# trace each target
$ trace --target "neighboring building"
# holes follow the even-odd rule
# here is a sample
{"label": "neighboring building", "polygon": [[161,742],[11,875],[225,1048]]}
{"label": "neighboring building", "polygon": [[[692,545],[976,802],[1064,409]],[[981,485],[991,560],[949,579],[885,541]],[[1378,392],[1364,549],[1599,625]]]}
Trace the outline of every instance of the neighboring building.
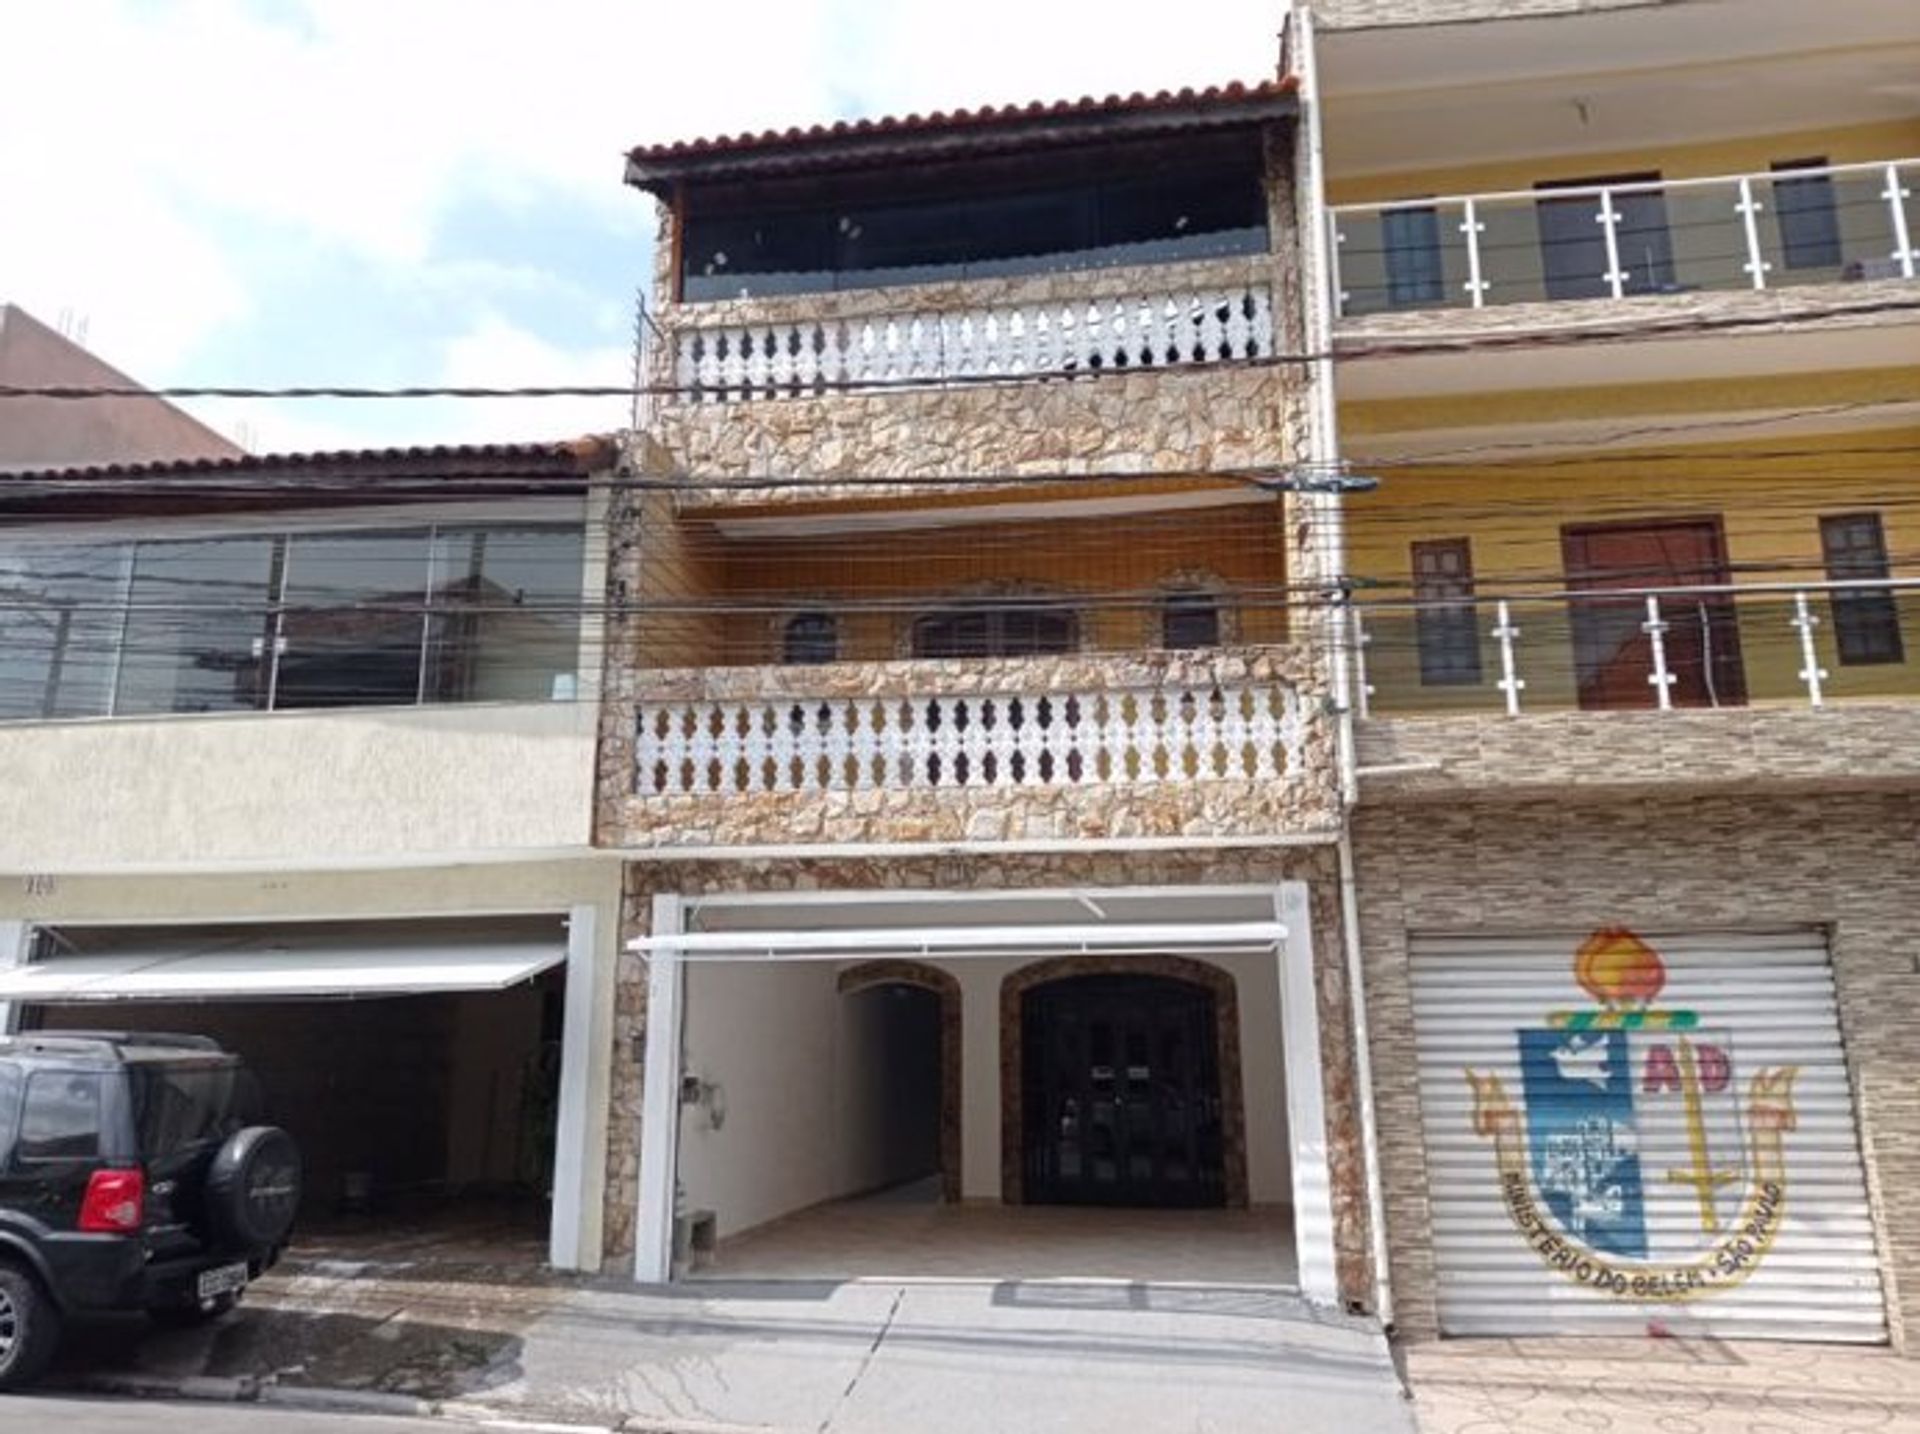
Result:
{"label": "neighboring building", "polygon": [[[1294,86],[1283,83],[865,122],[634,150],[627,177],[662,201],[653,382],[668,389],[631,452],[646,485],[615,507],[613,583],[625,603],[611,631],[598,838],[625,858],[627,955],[619,976],[607,1232],[643,1278],[665,1278],[717,1235],[721,1273],[1088,1272],[1296,1284],[1313,1299],[1366,1304],[1371,1290],[1337,846],[1341,825],[1335,675],[1310,595],[1327,576],[1330,505],[1283,489],[1310,453],[1311,370],[1301,369]],[[930,1202],[1205,1208],[1160,1240],[1116,1210],[979,1223],[849,1198],[923,1177]]]}
{"label": "neighboring building", "polygon": [[[101,398],[83,400],[21,396],[0,401],[0,475],[11,470],[174,459],[238,457],[244,450],[169,402],[153,396]],[[133,380],[15,305],[0,303],[0,386],[137,388]]]}
{"label": "neighboring building", "polygon": [[46,469],[12,474],[0,491],[0,997],[9,1020],[34,1026],[184,1029],[214,1035],[246,1055],[305,1156],[310,1217],[370,1209],[385,1223],[428,1216],[574,1268],[597,1268],[620,863],[590,848],[604,569],[603,512],[617,445],[594,441],[221,458]]}
{"label": "neighboring building", "polygon": [[1920,677],[1916,677],[1914,476],[1920,452],[1920,10],[1892,3],[1473,4],[1458,0],[1314,0],[1343,456],[1382,485],[1347,506],[1347,558],[1364,646],[1354,840],[1394,1314],[1405,1333],[1692,1333],[1910,1343],[1920,1299],[1920,977]]}

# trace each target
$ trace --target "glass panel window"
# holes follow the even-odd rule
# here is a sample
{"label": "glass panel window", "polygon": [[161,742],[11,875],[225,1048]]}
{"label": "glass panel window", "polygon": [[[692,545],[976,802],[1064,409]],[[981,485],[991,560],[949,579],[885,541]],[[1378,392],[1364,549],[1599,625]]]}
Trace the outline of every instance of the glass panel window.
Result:
{"label": "glass panel window", "polygon": [[838,623],[831,614],[814,612],[797,615],[786,622],[783,634],[783,661],[790,665],[820,665],[834,662],[838,656],[839,642]]}
{"label": "glass panel window", "polygon": [[141,543],[136,548],[115,707],[116,713],[202,713],[265,708],[268,700],[269,651],[273,624],[271,602],[276,578],[279,540],[269,536]]}
{"label": "glass panel window", "polygon": [[434,702],[571,699],[576,693],[579,672],[584,532],[579,526],[450,528],[439,530],[434,541],[424,695]]}
{"label": "glass panel window", "polygon": [[1389,303],[1395,307],[1436,304],[1444,297],[1438,212],[1431,207],[1389,209],[1381,215]]}
{"label": "glass panel window", "polygon": [[421,645],[425,616],[428,540],[425,530],[294,536],[288,542],[277,673],[273,685],[273,706],[288,709],[373,705],[407,705],[419,701]]}
{"label": "glass panel window", "polygon": [[1476,685],[1481,679],[1481,659],[1474,596],[1470,541],[1462,537],[1412,543],[1413,590],[1416,603],[1416,639],[1422,685]]}
{"label": "glass panel window", "polygon": [[1077,648],[1077,616],[1069,610],[1051,607],[986,608],[982,607],[928,615],[915,622],[913,636],[915,657],[931,659],[956,659],[1064,654]]}
{"label": "glass panel window", "polygon": [[110,706],[131,546],[124,544],[73,545],[30,543],[0,550],[0,720],[88,716],[107,713]]}
{"label": "glass panel window", "polygon": [[1257,152],[1249,147],[1230,159],[1218,147],[1186,164],[1134,155],[1129,163],[1107,158],[1051,181],[953,180],[917,194],[880,193],[872,183],[840,197],[749,215],[703,213],[698,192],[686,224],[681,277],[683,298],[692,301],[967,279],[1262,252],[1268,245],[1267,211]]}
{"label": "glass panel window", "polygon": [[1822,170],[1828,161],[1822,156],[1776,163],[1771,167],[1778,176],[1773,183],[1774,208],[1785,262],[1789,269],[1836,268],[1843,263],[1841,235],[1832,177],[1824,173],[1794,174],[1798,171]]}
{"label": "glass panel window", "polygon": [[[1896,599],[1890,588],[1834,591],[1830,602],[1839,661],[1849,665],[1894,664],[1904,662],[1904,645]],[[1820,521],[1823,552],[1829,582],[1880,582],[1890,578],[1890,568],[1881,516],[1877,512],[1824,516]]]}
{"label": "glass panel window", "polygon": [[1162,646],[1175,651],[1217,647],[1220,642],[1220,609],[1214,594],[1196,591],[1171,594],[1163,600],[1161,610]]}

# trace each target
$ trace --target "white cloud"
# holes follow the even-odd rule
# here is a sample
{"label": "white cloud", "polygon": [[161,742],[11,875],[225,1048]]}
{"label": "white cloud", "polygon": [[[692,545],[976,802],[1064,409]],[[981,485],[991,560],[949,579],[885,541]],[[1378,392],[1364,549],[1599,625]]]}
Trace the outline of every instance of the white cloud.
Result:
{"label": "white cloud", "polygon": [[[1261,77],[1272,72],[1283,0],[1187,0],[1181,5],[1018,0],[737,0],[725,7],[614,0],[63,0],[3,7],[0,48],[10,59],[0,94],[0,190],[10,201],[0,232],[0,293],[50,317],[68,310],[88,318],[90,345],[146,382],[166,382],[242,324],[287,325],[289,343],[304,339],[297,281],[272,294],[252,290],[237,235],[286,234],[295,253],[338,252],[406,281],[468,294],[472,313],[515,286],[525,295],[568,279],[549,255],[527,254],[524,268],[443,253],[440,232],[454,206],[482,204],[526,218],[559,201],[599,217],[613,242],[632,245],[636,277],[653,224],[649,202],[620,185],[620,154],[635,142],[818,122],[847,104],[874,113]],[[487,372],[500,382],[537,382],[543,373],[624,373],[624,355],[557,349],[500,321],[479,317],[455,333],[401,335],[420,353],[442,348],[447,373]],[[361,408],[296,419],[281,405],[246,410],[256,431],[270,435],[337,432],[361,443],[420,428],[419,414]],[[356,378],[352,354],[302,352],[315,380]],[[462,431],[506,422],[507,410],[472,408],[448,422]],[[574,414],[527,405],[510,412],[572,429]]]}

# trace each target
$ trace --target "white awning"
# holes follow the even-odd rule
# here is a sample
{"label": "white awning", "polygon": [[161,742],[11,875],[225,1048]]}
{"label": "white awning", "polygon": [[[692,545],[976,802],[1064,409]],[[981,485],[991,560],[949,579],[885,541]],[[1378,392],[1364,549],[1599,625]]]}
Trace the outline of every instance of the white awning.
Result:
{"label": "white awning", "polygon": [[143,949],[126,946],[108,953],[60,955],[0,973],[0,1001],[30,1003],[132,1000],[261,1000],[324,997],[372,997],[503,990],[565,961],[565,935],[558,932],[550,939],[469,937],[377,942],[322,932],[293,932],[194,949],[159,944]]}
{"label": "white awning", "polygon": [[1012,926],[890,927],[792,930],[741,930],[654,935],[628,941],[628,949],[643,954],[670,951],[684,960],[711,961],[815,960],[838,961],[886,956],[984,957],[1029,952],[1111,954],[1245,951],[1272,952],[1286,939],[1286,926],[1273,920],[1130,924],[1027,924]]}

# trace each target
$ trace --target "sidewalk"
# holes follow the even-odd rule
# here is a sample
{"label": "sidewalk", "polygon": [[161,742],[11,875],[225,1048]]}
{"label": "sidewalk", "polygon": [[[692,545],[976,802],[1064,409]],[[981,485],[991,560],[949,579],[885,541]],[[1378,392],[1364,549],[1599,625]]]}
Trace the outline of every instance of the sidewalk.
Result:
{"label": "sidewalk", "polygon": [[261,1280],[238,1312],[206,1329],[129,1338],[127,1328],[82,1334],[59,1367],[69,1385],[151,1394],[179,1393],[273,1402],[343,1391],[362,1408],[679,1431],[807,1431],[811,1434],[1159,1434],[1232,1434],[1283,1427],[1290,1434],[1412,1434],[1413,1421],[1381,1332],[1370,1323],[1307,1307],[1295,1295],[1257,1286],[1151,1285],[1123,1282],[949,1280],[692,1284],[645,1292],[621,1281],[581,1281],[528,1272],[509,1284],[455,1267],[340,1267],[308,1261]]}
{"label": "sidewalk", "polygon": [[1596,1434],[1827,1434],[1831,1431],[1920,1431],[1920,1363],[1877,1348],[1755,1342],[1586,1339],[1489,1340],[1476,1339],[1405,1346],[1403,1360],[1421,1434],[1557,1434],[1567,1430]]}

